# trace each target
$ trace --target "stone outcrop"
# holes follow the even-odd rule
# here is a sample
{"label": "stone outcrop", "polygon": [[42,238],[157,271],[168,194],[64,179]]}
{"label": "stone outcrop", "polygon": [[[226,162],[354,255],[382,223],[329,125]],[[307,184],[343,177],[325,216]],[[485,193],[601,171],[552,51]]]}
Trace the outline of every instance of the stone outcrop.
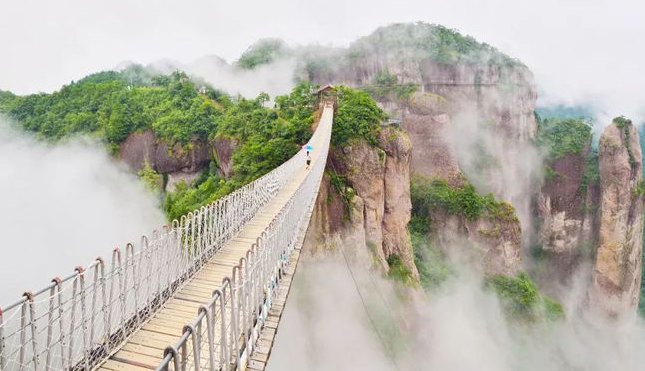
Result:
{"label": "stone outcrop", "polygon": [[637,130],[630,122],[616,121],[603,130],[599,146],[600,194],[600,218],[599,239],[589,296],[591,308],[598,310],[609,316],[618,316],[628,313],[633,314],[638,302],[641,281],[642,263],[643,201],[642,172],[642,157]]}
{"label": "stone outcrop", "polygon": [[156,150],[157,140],[154,134],[150,129],[142,132],[136,132],[129,135],[123,143],[121,143],[119,150],[119,158],[133,169],[138,170],[143,167],[144,162],[151,164],[151,159],[153,159]]}
{"label": "stone outcrop", "polygon": [[[354,142],[344,147],[331,150],[328,162],[329,170],[343,176],[351,190],[339,190],[334,188],[326,177],[321,186],[305,243],[312,252],[318,246],[334,247],[342,244],[346,251],[356,250],[352,254],[360,256],[369,267],[373,263],[385,272],[388,266],[387,257],[393,254],[398,255],[404,264],[410,271],[414,279],[419,279],[407,230],[411,209],[409,189],[411,144],[408,137],[397,128],[385,128],[379,138],[379,148],[362,141]],[[340,193],[353,192],[349,201]]]}
{"label": "stone outcrop", "polygon": [[235,150],[239,144],[237,139],[230,137],[221,136],[217,136],[211,143],[214,152],[218,167],[223,175],[226,179],[230,179],[233,171],[232,167],[233,163],[232,158]]}
{"label": "stone outcrop", "polygon": [[211,158],[209,145],[204,141],[197,139],[192,140],[189,144],[185,145],[178,143],[170,144],[157,138],[151,130],[147,130],[142,132],[137,132],[130,134],[126,140],[121,144],[119,152],[119,158],[135,170],[139,170],[143,165],[147,161],[154,170],[160,173],[186,172],[191,173],[199,171],[207,165]]}
{"label": "stone outcrop", "polygon": [[441,96],[434,94],[417,92],[410,97],[407,107],[407,112],[402,123],[403,127],[408,133],[412,142],[412,152],[411,165],[414,172],[418,172],[433,178],[441,178],[453,185],[461,185],[463,178],[456,156],[454,145],[449,139],[449,128],[451,121],[446,109],[446,100]]}
{"label": "stone outcrop", "polygon": [[410,183],[410,163],[412,146],[408,136],[393,128],[386,128],[381,132],[379,141],[382,148],[385,152],[385,165],[383,177],[384,185],[384,211],[381,224],[383,240],[382,249],[386,257],[392,254],[399,255],[409,269],[415,272],[414,257],[410,240],[407,229],[411,214]]}
{"label": "stone outcrop", "polygon": [[580,153],[569,153],[561,157],[548,161],[550,172],[546,177],[540,193],[537,199],[537,213],[541,220],[539,231],[539,239],[543,250],[547,253],[548,264],[544,265],[544,275],[548,277],[557,277],[561,281],[565,281],[570,278],[576,267],[586,253],[591,251],[597,240],[597,208],[599,193],[598,184],[589,180],[583,184],[587,163],[587,159],[590,154],[591,137]]}
{"label": "stone outcrop", "polygon": [[450,214],[442,210],[431,210],[430,215],[432,222],[430,226],[433,242],[444,250],[446,254],[456,259],[466,259],[465,263],[487,275],[515,275],[521,268],[521,258],[522,234],[518,220],[511,216],[506,218],[498,216],[483,215],[476,219],[470,221],[466,216]]}
{"label": "stone outcrop", "polygon": [[[502,63],[484,58],[476,62],[442,62],[419,56],[419,51],[407,44],[380,48],[378,42],[370,39],[367,46],[351,56],[329,64],[329,68],[307,73],[314,82],[340,84],[357,87],[370,87],[383,71],[396,78],[396,84],[412,84],[418,92],[409,97],[398,97],[396,93],[387,94],[379,98],[379,103],[391,116],[402,120],[402,125],[410,135],[413,144],[412,171],[445,179],[451,184],[459,186],[462,174],[484,192],[493,192],[496,197],[511,202],[516,209],[522,225],[523,242],[528,242],[533,216],[530,198],[539,191],[539,180],[534,169],[539,167],[537,151],[531,143],[538,129],[534,114],[537,92],[532,74],[528,68],[519,62]],[[432,165],[428,164],[430,158],[436,158]]]}
{"label": "stone outcrop", "polygon": [[186,172],[192,173],[200,171],[207,165],[211,158],[210,150],[208,145],[204,140],[194,139],[189,144],[183,145],[180,143],[169,144],[164,141],[159,141],[153,156],[150,162],[153,167],[160,173]]}

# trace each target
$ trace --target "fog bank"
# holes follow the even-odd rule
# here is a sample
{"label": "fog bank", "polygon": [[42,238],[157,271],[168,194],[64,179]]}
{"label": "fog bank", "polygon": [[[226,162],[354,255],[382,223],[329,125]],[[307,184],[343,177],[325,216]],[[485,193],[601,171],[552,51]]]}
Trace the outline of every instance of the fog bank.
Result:
{"label": "fog bank", "polygon": [[26,289],[34,291],[46,286],[54,276],[66,276],[72,273],[76,266],[86,266],[99,256],[109,259],[112,249],[117,246],[123,247],[128,241],[137,241],[143,233],[149,233],[163,224],[165,219],[154,196],[145,190],[138,179],[116,163],[99,143],[86,139],[78,138],[57,145],[46,144],[12,128],[0,118],[0,305],[6,305],[18,299]]}
{"label": "fog bank", "polygon": [[[482,278],[461,266],[455,276],[437,290],[421,295],[406,294],[387,280],[358,280],[361,294],[366,296],[370,315],[377,318],[381,335],[385,335],[385,347],[372,326],[348,271],[341,258],[332,261],[327,257],[305,255],[301,259],[285,309],[268,366],[269,371],[292,370],[312,370],[316,371],[342,369],[362,370],[513,371],[573,370],[600,371],[612,370],[631,371],[641,370],[645,360],[645,323],[636,318],[620,323],[609,323],[579,311],[579,295],[572,294],[567,304],[567,319],[560,322],[527,325],[508,320],[496,296],[484,287]],[[353,266],[354,275],[368,276],[367,272]],[[388,324],[395,324],[399,327],[388,333]],[[387,300],[380,298],[379,291],[386,294]]]}

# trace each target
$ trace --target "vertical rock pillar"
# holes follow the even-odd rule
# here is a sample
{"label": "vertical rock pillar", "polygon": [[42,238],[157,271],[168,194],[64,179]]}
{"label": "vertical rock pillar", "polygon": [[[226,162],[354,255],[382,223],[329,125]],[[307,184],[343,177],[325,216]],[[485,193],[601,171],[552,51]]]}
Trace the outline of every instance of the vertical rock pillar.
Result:
{"label": "vertical rock pillar", "polygon": [[599,146],[600,195],[600,220],[599,239],[589,297],[589,303],[591,308],[611,317],[633,314],[638,303],[641,280],[642,263],[643,200],[642,157],[637,130],[629,120],[620,117],[615,119],[602,133]]}

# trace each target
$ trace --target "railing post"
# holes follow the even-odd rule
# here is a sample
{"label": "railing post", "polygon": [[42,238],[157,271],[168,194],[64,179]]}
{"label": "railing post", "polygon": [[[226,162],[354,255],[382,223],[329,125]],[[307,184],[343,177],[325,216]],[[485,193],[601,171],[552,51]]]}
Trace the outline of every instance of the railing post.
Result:
{"label": "railing post", "polygon": [[37,340],[37,334],[38,334],[36,321],[36,317],[34,297],[31,292],[27,292],[24,294],[27,298],[26,304],[27,304],[29,308],[30,326],[31,334],[32,360],[34,371],[38,371],[39,365],[39,356]]}
{"label": "railing post", "polygon": [[[128,286],[128,268],[129,262],[131,266],[132,276],[133,299],[134,301],[134,309],[135,325],[137,328],[140,323],[140,316],[138,304],[138,294],[140,283],[139,281],[140,275],[137,275],[137,265],[135,257],[134,247],[132,243],[128,243],[126,246],[125,270],[125,282]],[[127,296],[127,289],[124,294]],[[142,258],[140,254],[140,259]]]}
{"label": "railing post", "polygon": [[78,278],[80,282],[80,291],[81,313],[82,336],[83,340],[83,358],[84,364],[86,369],[89,369],[89,356],[90,348],[88,340],[87,315],[86,299],[85,284],[85,269],[80,266],[75,269],[78,273]]}

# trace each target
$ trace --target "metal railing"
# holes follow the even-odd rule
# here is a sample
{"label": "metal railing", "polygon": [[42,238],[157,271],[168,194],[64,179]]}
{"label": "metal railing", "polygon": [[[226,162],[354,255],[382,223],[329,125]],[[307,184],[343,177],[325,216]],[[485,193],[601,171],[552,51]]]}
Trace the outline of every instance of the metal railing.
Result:
{"label": "metal railing", "polygon": [[331,107],[324,112],[321,124],[311,140],[323,144],[321,148],[317,148],[317,159],[293,195],[253,244],[251,248],[233,269],[231,277],[224,278],[221,286],[213,291],[212,298],[201,306],[195,319],[185,326],[181,337],[166,349],[163,360],[156,371],[175,370],[233,370],[243,368],[247,363],[268,313],[279,281],[288,262],[290,254],[296,246],[299,236],[307,226],[309,214],[313,208],[325,167],[331,133],[331,124],[333,111]]}
{"label": "metal railing", "polygon": [[[73,274],[63,278],[55,277],[47,287],[35,292],[26,292],[19,301],[0,309],[0,371],[70,369],[91,369],[117,350],[126,339],[154,313],[228,241],[234,237],[253,216],[274,197],[304,163],[306,153],[302,150],[285,163],[257,180],[210,204],[181,217],[151,235],[142,237],[139,245],[128,244],[124,250],[114,249],[109,263],[99,257],[87,267],[77,267]],[[208,357],[209,363],[227,365],[231,357],[238,365],[242,356],[240,350],[251,350],[249,326],[258,321],[258,308],[270,301],[270,286],[279,270],[278,264],[284,264],[286,250],[293,247],[293,235],[302,219],[302,211],[313,201],[311,197],[322,175],[331,131],[331,124],[313,135],[325,135],[325,154],[308,175],[295,194],[233,271],[231,279],[225,279],[221,288],[214,291],[212,299],[201,307],[197,319],[187,326],[175,349],[170,347],[164,358],[166,366],[171,360],[175,366],[188,364],[187,356],[179,357],[179,350],[185,355],[187,343],[202,344],[201,331],[208,338],[209,356],[215,348],[221,353],[218,357]],[[199,348],[194,348],[193,354],[200,355]],[[213,327],[221,322],[219,330]],[[216,335],[221,338],[217,344]]]}

